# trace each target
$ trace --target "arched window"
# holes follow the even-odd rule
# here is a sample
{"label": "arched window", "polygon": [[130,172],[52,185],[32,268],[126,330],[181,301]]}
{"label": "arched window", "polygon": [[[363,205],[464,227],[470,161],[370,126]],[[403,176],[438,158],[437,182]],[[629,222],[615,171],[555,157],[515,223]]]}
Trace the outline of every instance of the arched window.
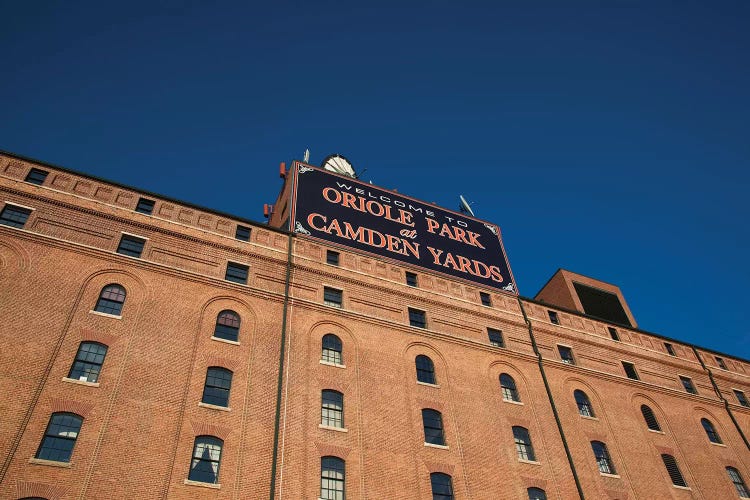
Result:
{"label": "arched window", "polygon": [[430,476],[432,496],[432,500],[453,500],[454,498],[451,476],[443,473],[431,473]]}
{"label": "arched window", "polygon": [[606,474],[616,474],[616,472],[613,463],[609,454],[605,443],[598,441],[591,441],[592,448],[599,471]]}
{"label": "arched window", "polygon": [[730,479],[734,485],[738,494],[742,498],[750,498],[750,492],[747,487],[744,481],[739,472],[736,468],[728,466],[726,469]]}
{"label": "arched window", "polygon": [[701,419],[701,423],[705,431],[710,442],[720,444],[722,444],[722,441],[720,437],[713,424],[707,419]]}
{"label": "arched window", "polygon": [[588,417],[595,417],[592,405],[587,395],[583,391],[579,390],[574,390],[574,396],[578,409],[580,415]]}
{"label": "arched window", "polygon": [[61,462],[69,462],[79,433],[84,419],[80,416],[72,413],[53,413],[50,419],[43,438],[35,457],[39,459]]}
{"label": "arched window", "polygon": [[430,384],[436,384],[433,361],[427,356],[423,355],[418,355],[415,361],[416,365],[417,377],[417,381]]}
{"label": "arched window", "polygon": [[422,409],[423,428],[424,428],[425,443],[440,445],[445,445],[445,441],[443,429],[442,417],[440,412],[432,409]]}
{"label": "arched window", "polygon": [[648,429],[656,431],[661,431],[659,424],[653,412],[650,407],[645,404],[641,406],[641,411],[648,428]]}
{"label": "arched window", "polygon": [[97,382],[107,351],[107,345],[94,342],[81,342],[74,361],[67,378],[83,381],[92,382]]}
{"label": "arched window", "polygon": [[517,452],[519,460],[536,461],[535,455],[529,432],[525,427],[515,426],[512,428]]}
{"label": "arched window", "polygon": [[345,500],[345,461],[335,456],[325,456],[321,458],[321,499],[328,500]]}
{"label": "arched window", "polygon": [[673,485],[685,487],[687,486],[687,484],[683,477],[675,459],[673,456],[666,454],[662,454],[661,457],[664,463],[666,469],[669,475]]}
{"label": "arched window", "polygon": [[122,311],[126,296],[126,292],[124,288],[117,284],[111,284],[104,287],[101,291],[94,310],[100,312],[120,316]]}
{"label": "arched window", "polygon": [[325,426],[340,428],[344,428],[343,416],[343,394],[337,391],[331,390],[323,390],[321,397],[321,424]]}
{"label": "arched window", "polygon": [[227,369],[219,367],[208,367],[202,399],[202,403],[225,407],[229,407],[229,396],[233,373]]}
{"label": "arched window", "polygon": [[189,472],[188,479],[192,481],[215,484],[218,483],[220,462],[223,445],[223,441],[217,437],[211,436],[198,436],[195,440],[194,449]]}
{"label": "arched window", "polygon": [[239,332],[241,321],[240,316],[235,312],[231,310],[223,310],[218,314],[213,335],[214,337],[235,342],[238,341]]}
{"label": "arched window", "polygon": [[325,334],[322,339],[322,348],[321,359],[322,361],[340,365],[343,365],[342,347],[342,343],[338,336],[331,334]]}
{"label": "arched window", "polygon": [[546,494],[544,490],[536,487],[532,487],[527,489],[528,497],[529,500],[547,500]]}
{"label": "arched window", "polygon": [[520,402],[520,399],[514,379],[508,373],[504,373],[500,375],[500,381],[502,396],[505,401]]}

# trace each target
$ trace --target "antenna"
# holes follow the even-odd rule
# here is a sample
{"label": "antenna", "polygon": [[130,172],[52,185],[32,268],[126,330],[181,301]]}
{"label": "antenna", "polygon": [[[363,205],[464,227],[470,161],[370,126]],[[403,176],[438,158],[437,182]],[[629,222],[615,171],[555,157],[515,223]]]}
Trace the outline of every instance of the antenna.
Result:
{"label": "antenna", "polygon": [[309,159],[310,153],[309,149],[306,149],[303,156],[303,160],[305,163],[309,163]]}
{"label": "antenna", "polygon": [[459,206],[459,210],[463,213],[468,215],[475,216],[475,215],[470,205],[467,201],[463,196],[464,195],[459,195],[460,202]]}
{"label": "antenna", "polygon": [[325,158],[322,164],[322,168],[329,171],[342,175],[348,176],[353,178],[357,178],[357,175],[350,162],[344,157],[338,154],[333,154]]}

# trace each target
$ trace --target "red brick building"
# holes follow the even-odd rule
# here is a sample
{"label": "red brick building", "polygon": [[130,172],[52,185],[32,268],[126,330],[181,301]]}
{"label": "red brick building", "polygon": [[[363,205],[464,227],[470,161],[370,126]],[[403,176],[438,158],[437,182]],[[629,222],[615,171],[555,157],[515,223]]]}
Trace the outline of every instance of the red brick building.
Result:
{"label": "red brick building", "polygon": [[4,152],[0,157],[0,435],[0,498],[173,498],[526,499],[745,498],[750,478],[750,362],[640,330],[618,287],[560,269],[533,300],[282,230],[291,188],[288,176],[269,224],[262,224]]}

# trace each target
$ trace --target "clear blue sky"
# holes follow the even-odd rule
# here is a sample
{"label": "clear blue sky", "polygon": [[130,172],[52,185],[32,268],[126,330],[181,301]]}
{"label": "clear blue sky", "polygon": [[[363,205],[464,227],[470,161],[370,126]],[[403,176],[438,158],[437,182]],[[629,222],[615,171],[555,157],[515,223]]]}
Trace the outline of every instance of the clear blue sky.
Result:
{"label": "clear blue sky", "polygon": [[379,2],[373,4],[316,2],[26,2],[0,1],[0,148],[262,222],[262,203],[272,203],[279,189],[278,162],[299,158],[308,147],[314,164],[332,152],[347,156],[367,181],[454,209],[460,193],[473,202],[477,216],[499,224],[521,294],[532,297],[559,267],[620,285],[641,328],[750,359],[748,190],[750,186],[750,2],[645,1]]}

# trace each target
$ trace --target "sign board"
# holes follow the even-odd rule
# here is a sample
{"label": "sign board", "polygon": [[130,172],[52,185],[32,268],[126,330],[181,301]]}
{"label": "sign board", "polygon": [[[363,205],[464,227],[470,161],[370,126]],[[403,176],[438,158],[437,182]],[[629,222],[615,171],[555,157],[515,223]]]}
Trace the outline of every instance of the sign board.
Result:
{"label": "sign board", "polygon": [[449,211],[415,199],[318,168],[293,162],[294,188],[292,203],[291,228],[297,234],[350,248],[484,286],[515,294],[517,290],[505,253],[497,226],[460,213]]}

